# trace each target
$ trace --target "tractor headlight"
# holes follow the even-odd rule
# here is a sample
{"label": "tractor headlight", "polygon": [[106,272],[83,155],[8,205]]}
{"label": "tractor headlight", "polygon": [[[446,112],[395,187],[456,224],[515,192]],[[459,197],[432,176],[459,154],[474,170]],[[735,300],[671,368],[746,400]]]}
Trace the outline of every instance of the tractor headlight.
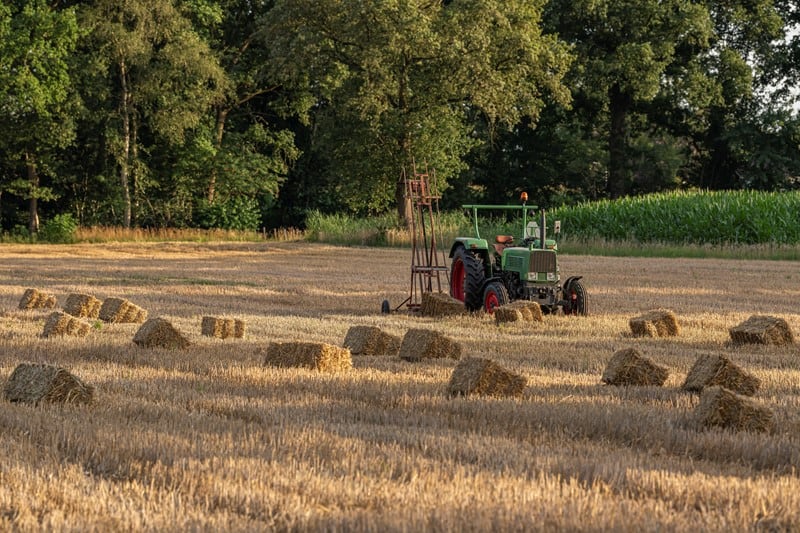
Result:
{"label": "tractor headlight", "polygon": [[555,281],[556,279],[556,274],[552,272],[548,272],[547,275],[547,280],[550,281]]}

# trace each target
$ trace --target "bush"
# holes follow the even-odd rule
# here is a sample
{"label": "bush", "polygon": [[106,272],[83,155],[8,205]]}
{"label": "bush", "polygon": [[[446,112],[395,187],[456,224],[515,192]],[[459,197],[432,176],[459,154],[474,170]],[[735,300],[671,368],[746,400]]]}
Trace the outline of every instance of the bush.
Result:
{"label": "bush", "polygon": [[76,241],[76,235],[78,227],[78,223],[72,215],[67,213],[56,215],[43,223],[39,231],[38,236],[39,240],[51,243],[72,243]]}
{"label": "bush", "polygon": [[240,197],[233,197],[223,202],[218,201],[213,203],[201,202],[197,209],[195,221],[200,228],[207,229],[224,229],[246,231],[258,231],[261,218],[258,201],[254,198]]}

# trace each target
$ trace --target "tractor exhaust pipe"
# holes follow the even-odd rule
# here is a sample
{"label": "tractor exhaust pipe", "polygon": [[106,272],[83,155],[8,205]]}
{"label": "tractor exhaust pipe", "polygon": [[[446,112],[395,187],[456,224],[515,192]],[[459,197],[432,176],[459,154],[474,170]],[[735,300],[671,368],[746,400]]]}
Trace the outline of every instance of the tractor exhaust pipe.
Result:
{"label": "tractor exhaust pipe", "polygon": [[545,211],[541,209],[540,216],[540,245],[541,249],[546,249],[546,218]]}

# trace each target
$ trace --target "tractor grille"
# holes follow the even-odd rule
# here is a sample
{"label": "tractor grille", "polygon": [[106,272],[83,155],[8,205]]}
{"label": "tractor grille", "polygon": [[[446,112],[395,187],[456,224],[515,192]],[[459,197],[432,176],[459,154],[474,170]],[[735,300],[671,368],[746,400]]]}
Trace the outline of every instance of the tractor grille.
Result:
{"label": "tractor grille", "polygon": [[534,251],[531,253],[530,272],[534,273],[545,272],[553,273],[556,272],[556,257],[555,253],[548,251]]}
{"label": "tractor grille", "polygon": [[516,256],[508,256],[506,263],[506,268],[513,271],[519,271],[523,269],[523,258]]}

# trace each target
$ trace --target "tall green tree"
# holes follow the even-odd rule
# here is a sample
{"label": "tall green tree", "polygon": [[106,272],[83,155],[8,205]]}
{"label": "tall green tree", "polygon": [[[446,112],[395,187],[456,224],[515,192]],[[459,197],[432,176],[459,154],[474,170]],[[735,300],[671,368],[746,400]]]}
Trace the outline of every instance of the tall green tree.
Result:
{"label": "tall green tree", "polygon": [[262,33],[263,28],[273,6],[274,1],[223,0],[205,3],[198,0],[192,3],[195,26],[219,59],[227,80],[221,97],[214,102],[210,118],[196,133],[190,145],[195,157],[187,157],[191,172],[204,180],[199,184],[205,188],[205,205],[209,208],[216,203],[224,204],[237,198],[248,199],[262,194],[275,197],[291,163],[300,155],[295,145],[293,133],[281,123],[281,115],[288,113],[294,102],[269,74],[268,54]]}
{"label": "tall green tree", "polygon": [[90,32],[85,46],[94,52],[94,83],[105,84],[105,89],[94,89],[94,93],[102,96],[100,112],[104,114],[102,121],[105,125],[105,143],[116,161],[122,204],[122,224],[130,228],[137,202],[149,200],[145,192],[148,167],[141,153],[144,135],[150,135],[155,142],[173,147],[181,147],[186,139],[185,134],[199,125],[210,108],[220,99],[226,80],[216,57],[194,29],[186,13],[172,0],[132,0],[120,3],[112,0],[100,0],[86,6],[82,12],[82,20]]}
{"label": "tall green tree", "polygon": [[566,46],[554,36],[541,33],[539,21],[544,0],[456,0],[449,2],[414,0],[343,2],[336,0],[277,0],[266,30],[275,76],[283,84],[307,87],[313,95],[313,143],[330,159],[328,182],[335,186],[339,197],[352,208],[366,205],[372,211],[386,210],[394,202],[402,219],[406,215],[401,168],[409,169],[413,160],[435,168],[442,187],[464,167],[463,156],[477,142],[469,119],[478,111],[493,127],[514,125],[524,116],[534,122],[548,99],[566,103],[570,95],[561,82],[571,59]]}
{"label": "tall green tree", "polygon": [[39,228],[39,200],[55,198],[52,189],[41,184],[42,175],[53,175],[59,151],[69,145],[74,135],[74,116],[77,106],[69,66],[69,59],[75,48],[78,35],[78,26],[74,9],[59,9],[44,0],[5,2],[0,8],[0,133],[0,154],[7,169],[24,169],[23,175],[16,174],[10,181],[0,184],[0,189],[28,199],[28,230],[35,234]]}
{"label": "tall green tree", "polygon": [[546,25],[575,47],[577,59],[570,79],[575,90],[584,94],[580,97],[600,111],[599,116],[607,118],[608,174],[606,192],[612,199],[632,192],[635,172],[631,165],[632,138],[641,133],[632,129],[631,116],[638,107],[652,101],[662,88],[667,71],[681,53],[707,50],[712,36],[712,24],[708,10],[700,3],[688,0],[553,0],[547,5]]}

